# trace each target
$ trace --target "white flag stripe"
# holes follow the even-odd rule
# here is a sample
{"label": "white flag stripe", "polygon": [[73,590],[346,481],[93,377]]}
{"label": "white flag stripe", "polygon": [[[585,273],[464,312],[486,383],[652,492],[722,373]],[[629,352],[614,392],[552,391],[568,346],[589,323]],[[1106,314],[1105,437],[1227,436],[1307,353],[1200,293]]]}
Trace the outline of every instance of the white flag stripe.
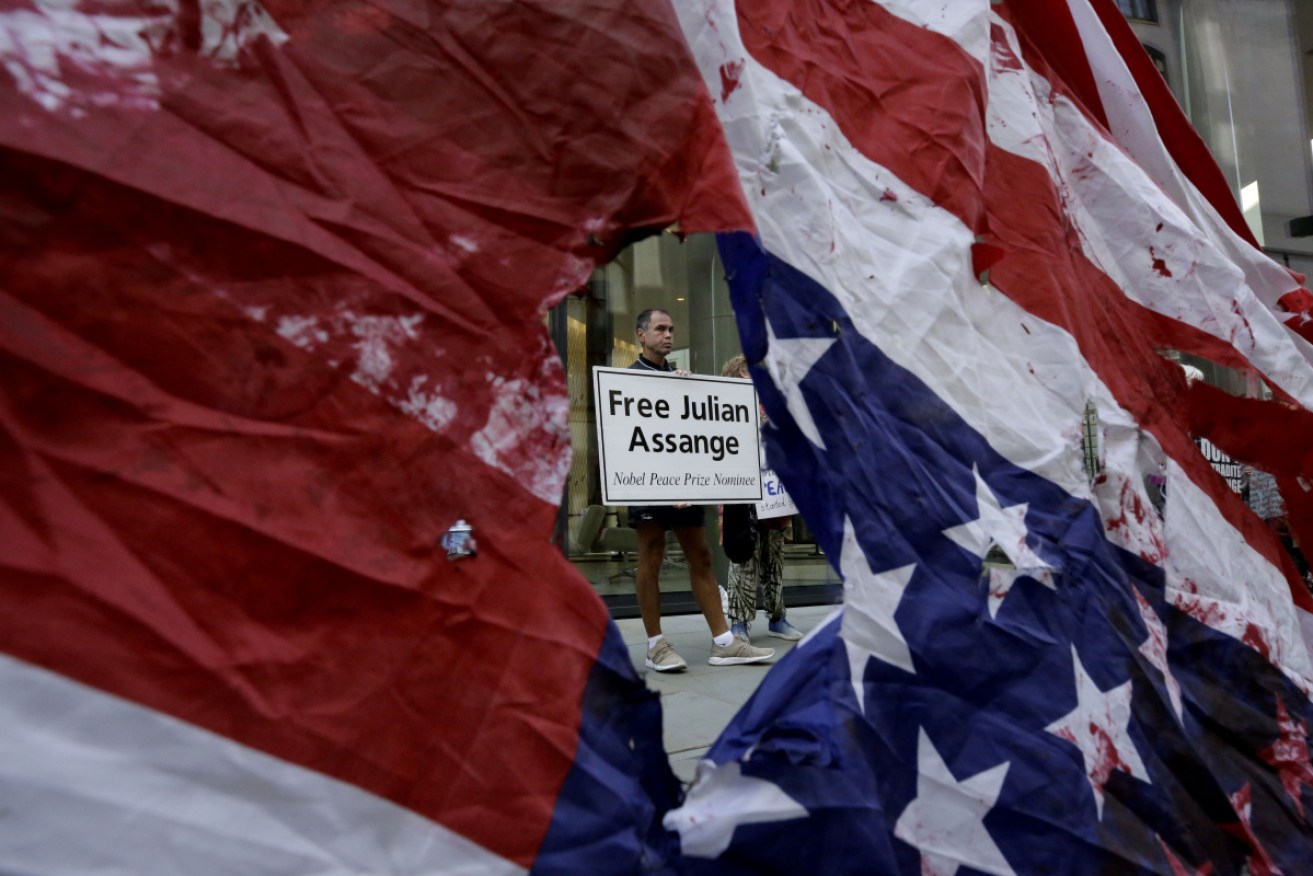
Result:
{"label": "white flag stripe", "polygon": [[[720,65],[742,63],[741,87],[717,105],[765,248],[826,287],[842,303],[858,330],[901,366],[917,376],[1012,463],[1040,474],[1079,498],[1097,501],[1106,522],[1152,506],[1144,486],[1145,476],[1163,473],[1164,456],[1152,436],[1142,431],[1085,361],[1074,339],[1060,327],[1044,322],[976,281],[970,260],[971,230],[853,147],[824,109],[756,62],[742,45],[731,0],[709,0],[701,6],[680,5],[681,19],[707,82],[718,83]],[[1209,570],[1229,563],[1258,603],[1273,611],[1272,654],[1282,654],[1283,669],[1297,678],[1309,678],[1309,660],[1284,574],[1245,541],[1211,501],[1179,482],[1187,480],[1178,468],[1167,468],[1182,506],[1193,491],[1190,526],[1178,528],[1170,540],[1156,522],[1108,529],[1111,540],[1155,561],[1168,552],[1192,553],[1203,570],[1190,586],[1223,602],[1230,594]],[[1080,435],[1086,401],[1094,402],[1116,453],[1109,453],[1109,478],[1096,496],[1081,466]],[[1243,555],[1220,559],[1218,544]]]}
{"label": "white flag stripe", "polygon": [[965,2],[945,3],[927,3],[922,0],[873,0],[874,5],[881,5],[893,15],[951,39],[983,66],[987,61],[990,48],[989,21],[986,4]]}
{"label": "white flag stripe", "polygon": [[1306,638],[1301,617],[1309,615],[1293,603],[1287,582],[1267,560],[1249,547],[1241,534],[1232,527],[1220,525],[1212,502],[1176,463],[1169,461],[1166,470],[1169,511],[1165,518],[1166,542],[1172,548],[1162,564],[1167,574],[1167,594],[1170,602],[1208,625],[1243,641],[1261,652],[1306,692],[1313,690],[1313,668],[1308,655],[1313,639]]}
{"label": "white flag stripe", "polygon": [[[1087,0],[1069,0],[1073,18],[1080,33],[1101,99],[1111,132],[1136,161],[1179,205],[1218,248],[1244,271],[1247,284],[1262,303],[1274,309],[1278,297],[1298,287],[1290,275],[1279,265],[1237,234],[1178,167],[1163,143],[1148,106],[1125,62]],[[1291,331],[1293,342],[1306,358],[1313,360],[1313,345]]]}
{"label": "white flag stripe", "polygon": [[216,874],[425,874],[436,873],[481,876],[520,874],[524,869],[431,821],[361,789],[238,744],[223,737],[0,654],[0,797],[5,827],[0,832],[0,860],[8,873]]}
{"label": "white flag stripe", "polygon": [[[1248,257],[1218,243],[1217,230],[1199,226],[1196,215],[1190,215],[1066,96],[1052,95],[1047,82],[1022,61],[1022,68],[993,64],[989,73],[989,136],[995,145],[1031,159],[1048,170],[1078,230],[1084,254],[1134,302],[1228,343],[1282,389],[1313,407],[1313,371],[1304,355],[1313,348],[1275,317],[1270,305],[1293,285],[1289,275],[1222,225],[1228,235],[1285,279],[1285,287],[1265,304],[1248,284]],[[1012,54],[1021,60],[1020,45],[1011,26],[996,18],[997,30],[1005,35]],[[1183,178],[1180,182],[1199,200],[1203,199]]]}

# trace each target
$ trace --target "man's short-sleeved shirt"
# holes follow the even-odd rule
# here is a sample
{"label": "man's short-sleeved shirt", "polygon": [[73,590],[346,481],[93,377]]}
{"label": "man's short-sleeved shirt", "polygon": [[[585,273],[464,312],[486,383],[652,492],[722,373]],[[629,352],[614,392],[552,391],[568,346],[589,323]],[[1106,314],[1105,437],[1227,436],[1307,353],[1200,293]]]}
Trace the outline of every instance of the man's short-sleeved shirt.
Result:
{"label": "man's short-sleeved shirt", "polygon": [[640,354],[637,360],[629,366],[629,370],[646,370],[664,372],[672,372],[676,370],[667,359],[660,367]]}

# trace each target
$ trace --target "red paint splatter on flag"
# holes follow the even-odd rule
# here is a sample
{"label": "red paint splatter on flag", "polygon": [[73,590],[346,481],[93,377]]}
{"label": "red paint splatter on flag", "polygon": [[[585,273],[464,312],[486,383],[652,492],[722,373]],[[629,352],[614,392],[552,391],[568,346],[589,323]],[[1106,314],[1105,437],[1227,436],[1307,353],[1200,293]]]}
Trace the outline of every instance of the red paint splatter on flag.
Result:
{"label": "red paint splatter on flag", "polygon": [[1230,310],[1239,317],[1242,323],[1244,331],[1248,336],[1250,346],[1256,344],[1256,340],[1250,323],[1238,301],[1232,300]]}
{"label": "red paint splatter on flag", "polygon": [[1301,287],[1280,297],[1277,301],[1278,306],[1292,315],[1286,321],[1286,325],[1306,339],[1313,342],[1313,296],[1307,288]]}
{"label": "red paint splatter on flag", "polygon": [[1168,269],[1164,260],[1156,255],[1154,247],[1150,246],[1149,251],[1152,261],[1152,265],[1153,269],[1159,276],[1169,278],[1173,276],[1171,271]]}
{"label": "red paint splatter on flag", "polygon": [[1259,653],[1266,659],[1272,660],[1271,647],[1267,635],[1257,624],[1250,622],[1245,625],[1245,630],[1241,640]]}
{"label": "red paint splatter on flag", "polygon": [[1199,869],[1191,870],[1175,856],[1162,838],[1158,837],[1159,844],[1168,860],[1173,876],[1211,876],[1213,870],[1211,862],[1207,862]]}
{"label": "red paint splatter on flag", "polygon": [[720,98],[722,102],[726,102],[732,93],[740,86],[744,65],[744,61],[729,62],[720,65],[719,70],[722,88]]}
{"label": "red paint splatter on flag", "polygon": [[1283,872],[1275,864],[1266,850],[1259,841],[1252,827],[1252,797],[1250,784],[1247,783],[1229,797],[1232,806],[1239,819],[1238,823],[1230,823],[1219,825],[1223,830],[1243,840],[1249,845],[1251,853],[1248,859],[1248,865],[1251,876],[1277,876]]}
{"label": "red paint splatter on flag", "polygon": [[1094,744],[1095,755],[1090,764],[1088,773],[1090,780],[1101,789],[1105,787],[1112,773],[1119,770],[1128,774],[1132,773],[1131,767],[1122,757],[1113,739],[1104,725],[1091,721],[1088,728]]}
{"label": "red paint splatter on flag", "polygon": [[1272,745],[1260,752],[1260,758],[1275,767],[1285,790],[1294,802],[1301,817],[1305,816],[1302,799],[1302,786],[1307,785],[1313,787],[1313,767],[1310,763],[1310,754],[1307,742],[1307,731],[1304,723],[1291,716],[1283,700],[1277,697],[1277,719],[1280,735]]}

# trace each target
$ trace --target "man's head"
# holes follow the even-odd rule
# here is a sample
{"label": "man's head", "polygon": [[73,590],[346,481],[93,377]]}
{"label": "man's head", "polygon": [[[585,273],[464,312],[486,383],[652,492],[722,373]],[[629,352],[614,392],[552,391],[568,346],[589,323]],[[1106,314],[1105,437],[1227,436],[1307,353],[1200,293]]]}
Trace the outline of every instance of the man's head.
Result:
{"label": "man's head", "polygon": [[668,312],[660,309],[647,309],[639,314],[636,321],[636,336],[645,358],[661,365],[673,349],[673,322]]}

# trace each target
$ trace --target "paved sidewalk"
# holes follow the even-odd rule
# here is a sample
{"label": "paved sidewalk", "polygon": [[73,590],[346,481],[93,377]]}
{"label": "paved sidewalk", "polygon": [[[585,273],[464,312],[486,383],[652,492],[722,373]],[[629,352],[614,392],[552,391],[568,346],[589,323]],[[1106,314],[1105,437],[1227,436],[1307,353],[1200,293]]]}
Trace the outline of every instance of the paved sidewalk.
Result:
{"label": "paved sidewalk", "polygon": [[[698,762],[743,703],[751,696],[772,664],[761,664],[715,667],[708,664],[711,643],[709,631],[701,614],[662,617],[664,635],[690,666],[682,673],[656,673],[644,666],[647,638],[639,618],[616,621],[637,670],[645,676],[649,688],[659,692],[664,713],[664,739],[673,769],[683,782],[691,782]],[[802,633],[807,633],[832,613],[836,605],[789,608],[788,618]],[[765,613],[760,613],[750,629],[753,645],[776,649],[776,662],[796,644],[769,636]]]}

